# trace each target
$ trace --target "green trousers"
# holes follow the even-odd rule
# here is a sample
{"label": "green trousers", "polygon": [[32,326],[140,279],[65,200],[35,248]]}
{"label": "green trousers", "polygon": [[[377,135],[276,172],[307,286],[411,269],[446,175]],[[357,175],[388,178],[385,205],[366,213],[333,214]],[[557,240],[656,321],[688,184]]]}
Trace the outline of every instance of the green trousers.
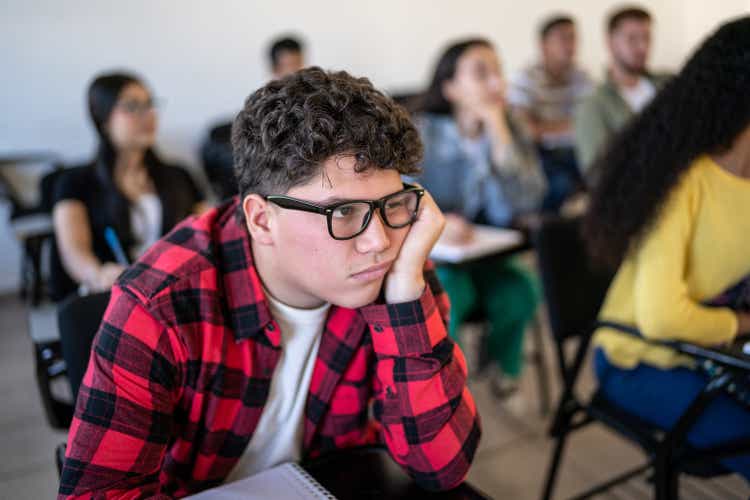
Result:
{"label": "green trousers", "polygon": [[512,258],[489,261],[480,261],[458,265],[439,266],[436,271],[448,295],[451,303],[449,335],[458,342],[458,331],[463,322],[478,310],[490,324],[490,329],[487,344],[489,358],[497,363],[504,374],[514,378],[520,377],[523,364],[523,337],[527,326],[534,316],[540,297],[538,281],[532,273]]}

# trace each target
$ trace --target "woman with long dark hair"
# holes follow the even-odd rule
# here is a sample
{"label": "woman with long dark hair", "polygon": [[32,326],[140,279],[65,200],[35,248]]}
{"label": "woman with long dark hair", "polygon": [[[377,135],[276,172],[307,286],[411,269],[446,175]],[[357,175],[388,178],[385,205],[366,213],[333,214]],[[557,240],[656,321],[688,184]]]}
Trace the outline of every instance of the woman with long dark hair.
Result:
{"label": "woman with long dark hair", "polygon": [[[750,16],[723,25],[699,47],[680,72],[612,143],[598,161],[602,174],[583,227],[593,257],[619,267],[599,316],[613,327],[598,329],[595,338],[595,369],[605,396],[646,420],[669,429],[708,380],[692,360],[665,348],[653,347],[621,330],[638,330],[645,338],[682,340],[705,345],[718,345],[750,333],[750,313],[747,293],[750,289]],[[688,436],[695,447],[704,447],[750,436],[750,404],[746,392],[735,395],[722,395],[707,408]],[[750,480],[750,455],[723,460],[723,464]],[[726,299],[726,290],[742,290],[747,294],[731,307]]]}
{"label": "woman with long dark hair", "polygon": [[98,148],[94,160],[89,164],[66,171],[56,183],[53,215],[56,244],[52,268],[52,297],[60,300],[80,284],[90,291],[107,290],[124,269],[126,261],[134,259],[183,218],[201,209],[203,196],[185,169],[164,163],[153,150],[157,124],[154,101],[147,87],[135,76],[123,73],[113,73],[95,77],[88,90],[88,105],[90,116],[98,136]]}
{"label": "woman with long dark hair", "polygon": [[[498,57],[492,45],[484,39],[469,39],[452,44],[440,57],[417,120],[425,150],[422,175],[419,180],[431,193],[446,216],[446,226],[442,237],[450,241],[460,242],[472,238],[472,223],[508,226],[516,219],[539,208],[545,189],[545,181],[532,143],[516,121],[506,112],[505,85]],[[522,366],[523,334],[535,311],[538,300],[536,283],[531,274],[512,259],[499,262],[480,262],[459,266],[442,266],[437,271],[451,300],[450,334],[455,338],[461,324],[474,310],[481,309],[491,324],[488,347],[490,358],[495,361],[504,376],[495,387],[500,396],[516,389]]]}

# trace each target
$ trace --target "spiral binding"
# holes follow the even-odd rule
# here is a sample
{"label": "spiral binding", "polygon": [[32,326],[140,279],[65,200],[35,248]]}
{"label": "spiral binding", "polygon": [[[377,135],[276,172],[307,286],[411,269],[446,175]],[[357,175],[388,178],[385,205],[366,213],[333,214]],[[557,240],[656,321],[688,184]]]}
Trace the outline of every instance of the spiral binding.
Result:
{"label": "spiral binding", "polygon": [[336,497],[334,496],[302,467],[296,463],[290,463],[293,469],[301,475],[304,479],[303,483],[308,491],[316,498],[328,500],[336,500]]}

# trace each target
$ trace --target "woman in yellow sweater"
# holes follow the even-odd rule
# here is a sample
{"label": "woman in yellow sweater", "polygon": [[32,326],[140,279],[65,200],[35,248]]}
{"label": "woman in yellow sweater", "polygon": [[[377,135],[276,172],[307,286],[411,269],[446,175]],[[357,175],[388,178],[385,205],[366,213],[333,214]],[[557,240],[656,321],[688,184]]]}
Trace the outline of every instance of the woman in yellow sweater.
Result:
{"label": "woman in yellow sweater", "polygon": [[[704,345],[724,344],[750,332],[750,312],[708,305],[716,296],[750,276],[750,16],[727,23],[703,43],[682,70],[606,149],[598,160],[603,176],[595,191],[583,229],[593,256],[619,267],[600,313],[600,319],[637,329],[645,338],[682,340]],[[706,383],[706,376],[695,368],[692,360],[665,348],[653,347],[613,328],[600,328],[594,336],[596,373],[606,396],[634,414],[663,428],[671,427]],[[741,398],[722,395],[707,409],[688,436],[693,446],[704,447],[750,436],[750,406]],[[725,460],[721,463],[750,480],[750,455]]]}

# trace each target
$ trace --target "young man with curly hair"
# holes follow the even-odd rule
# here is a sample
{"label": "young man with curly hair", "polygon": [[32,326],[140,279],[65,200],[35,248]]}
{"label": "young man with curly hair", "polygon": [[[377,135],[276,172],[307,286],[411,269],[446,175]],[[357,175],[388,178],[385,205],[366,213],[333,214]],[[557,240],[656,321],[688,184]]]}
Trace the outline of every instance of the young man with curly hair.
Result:
{"label": "young man with curly hair", "polygon": [[406,113],[364,79],[311,67],[266,85],[250,96],[233,124],[233,143],[239,196],[198,218],[189,218],[153,247],[118,280],[95,343],[71,428],[60,488],[60,498],[108,494],[179,497],[249,475],[279,463],[318,456],[328,451],[383,442],[392,456],[423,488],[448,489],[464,480],[481,434],[475,404],[467,388],[464,356],[446,333],[448,302],[427,257],[445,222],[428,192],[402,183],[401,174],[415,174],[423,152],[420,140]]}

